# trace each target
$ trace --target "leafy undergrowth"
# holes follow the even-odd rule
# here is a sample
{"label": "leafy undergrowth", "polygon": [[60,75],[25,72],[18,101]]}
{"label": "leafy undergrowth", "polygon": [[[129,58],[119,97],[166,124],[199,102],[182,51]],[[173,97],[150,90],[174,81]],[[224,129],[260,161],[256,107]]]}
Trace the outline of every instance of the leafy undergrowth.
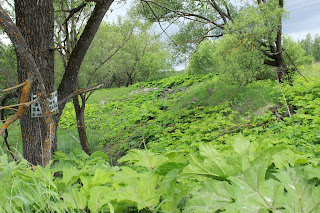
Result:
{"label": "leafy undergrowth", "polygon": [[[166,212],[170,213],[181,212],[223,212],[232,213],[236,212],[313,213],[320,212],[320,166],[319,162],[320,132],[320,79],[309,76],[309,83],[298,77],[292,86],[281,85],[289,107],[293,113],[290,118],[278,85],[271,81],[262,81],[240,88],[218,84],[215,76],[194,76],[182,75],[168,78],[160,81],[140,83],[127,90],[127,96],[98,99],[102,103],[89,104],[86,109],[87,126],[100,133],[98,149],[102,149],[88,157],[84,152],[75,150],[69,153],[57,152],[55,157],[56,162],[47,168],[35,167],[31,168],[25,160],[10,162],[4,153],[0,159],[0,212]],[[67,129],[75,128],[71,110],[66,110],[60,125]]]}
{"label": "leafy undergrowth", "polygon": [[320,170],[317,159],[304,155],[296,153],[284,146],[274,146],[269,140],[251,141],[240,134],[229,142],[232,148],[221,151],[217,149],[210,143],[200,143],[199,152],[187,156],[181,152],[173,151],[162,154],[153,153],[149,150],[132,150],[118,161],[125,165],[112,167],[107,163],[108,157],[102,152],[96,152],[89,157],[83,152],[74,152],[68,155],[59,151],[56,155],[57,163],[47,168],[38,167],[31,169],[25,160],[9,163],[5,154],[1,157],[0,170],[0,180],[1,186],[0,203],[1,211],[8,212],[168,212],[172,213],[177,212],[267,212],[320,212]]}
{"label": "leafy undergrowth", "polygon": [[[319,127],[319,79],[313,79],[308,83],[298,79],[294,87],[282,86],[290,108],[295,109],[295,114],[290,119],[286,109],[279,85],[272,81],[261,81],[242,87],[223,85],[217,81],[217,77],[208,75],[197,77],[190,75],[180,75],[153,82],[145,82],[134,85],[136,89],[124,96],[107,98],[102,99],[102,103],[90,104],[86,107],[86,125],[89,132],[93,131],[97,137],[92,139],[91,143],[98,144],[95,150],[102,150],[109,154],[112,165],[116,165],[116,160],[133,148],[147,148],[154,152],[161,153],[174,150],[186,153],[197,151],[200,143],[211,143],[223,150],[232,147],[227,141],[236,135],[240,133],[248,137],[253,141],[268,138],[272,143],[285,145],[298,152],[305,153],[313,153],[318,156],[320,136]],[[66,110],[60,123],[65,129],[76,129],[73,110]]]}

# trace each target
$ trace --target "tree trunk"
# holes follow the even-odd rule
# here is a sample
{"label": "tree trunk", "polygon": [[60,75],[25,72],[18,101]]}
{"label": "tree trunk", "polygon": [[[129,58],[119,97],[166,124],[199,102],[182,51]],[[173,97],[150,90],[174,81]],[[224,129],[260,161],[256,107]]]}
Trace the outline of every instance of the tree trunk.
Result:
{"label": "tree trunk", "polygon": [[[78,74],[83,60],[87,52],[102,21],[104,16],[113,2],[115,0],[95,0],[96,4],[94,9],[80,37],[71,54],[62,80],[59,86],[58,90],[59,96],[59,100],[63,100],[65,98],[75,90],[76,84],[78,78]],[[60,109],[57,120],[59,120],[61,114],[66,102],[63,102],[59,107]]]}
{"label": "tree trunk", "polygon": [[78,132],[82,149],[84,151],[89,155],[92,153],[90,148],[86,132],[85,119],[84,114],[85,110],[85,106],[86,102],[85,98],[83,95],[79,95],[81,98],[81,107],[79,101],[78,96],[74,97],[73,99],[73,103],[76,115]]}
{"label": "tree trunk", "polygon": [[[46,89],[46,93],[49,94],[54,91],[54,52],[50,50],[54,45],[54,19],[53,0],[41,0],[36,2],[33,0],[15,0],[16,25],[20,30],[28,45],[32,53],[37,66],[39,67]],[[25,158],[31,163],[35,165],[42,165],[44,160],[43,157],[45,145],[45,140],[48,133],[46,124],[43,118],[31,118],[30,110],[27,111],[21,120],[21,129],[23,144],[23,153]],[[28,71],[24,56],[17,56],[17,67],[19,82],[21,83],[28,79]],[[31,94],[37,94],[38,82],[35,82],[32,87]],[[54,144],[50,144],[52,148],[51,153],[55,151],[57,147],[56,140],[54,140]]]}
{"label": "tree trunk", "polygon": [[127,71],[126,73],[128,78],[127,79],[126,85],[125,86],[127,87],[133,84],[133,80],[132,73],[134,72],[130,73]]}
{"label": "tree trunk", "polygon": [[21,127],[24,157],[31,163],[35,165],[40,164],[45,167],[52,158],[52,154],[57,148],[56,135],[56,128],[64,107],[69,96],[73,91],[81,63],[94,37],[105,14],[114,0],[90,0],[96,3],[95,7],[78,42],[72,52],[68,62],[66,72],[58,89],[60,103],[59,107],[60,111],[55,117],[55,123],[49,109],[49,103],[46,95],[50,94],[54,88],[54,54],[53,50],[54,44],[53,36],[54,32],[54,17],[53,0],[37,0],[36,2],[32,0],[15,0],[16,26],[0,4],[0,24],[13,43],[16,51],[19,82],[23,83],[22,95],[20,99],[20,103],[26,103],[30,98],[30,87],[32,93],[40,97],[40,103],[42,107],[43,118],[31,118],[30,110],[25,110],[27,106],[23,105],[19,106],[18,112],[5,122],[7,123],[0,127],[0,134],[2,134],[9,125],[17,119],[21,119]]}
{"label": "tree trunk", "polygon": [[[276,76],[278,81],[281,82],[283,81],[283,76],[287,76],[289,81],[288,69],[285,61],[283,56],[282,43],[282,19],[280,16],[279,22],[275,44],[272,45],[268,47],[269,51],[264,51],[265,56],[267,56],[267,59],[265,59],[264,64],[272,66],[276,68]],[[283,8],[284,4],[284,0],[279,0],[279,7]],[[258,1],[258,3],[264,3],[264,1]],[[267,47],[264,43],[262,46]]]}
{"label": "tree trunk", "polygon": [[[278,70],[277,71],[277,80],[281,82],[283,78],[283,76],[288,76],[288,71],[287,66],[284,59],[283,55],[282,44],[282,18],[279,19],[279,24],[278,28],[276,44],[276,52],[279,53],[276,58],[276,62]],[[284,6],[284,2],[283,0],[279,0],[279,5],[282,9]]]}

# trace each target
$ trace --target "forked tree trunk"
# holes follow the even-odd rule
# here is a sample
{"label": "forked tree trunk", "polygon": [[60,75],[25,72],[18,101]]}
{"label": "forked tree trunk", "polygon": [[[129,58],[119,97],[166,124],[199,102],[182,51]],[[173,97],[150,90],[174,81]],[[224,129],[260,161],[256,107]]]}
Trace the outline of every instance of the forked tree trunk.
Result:
{"label": "forked tree trunk", "polygon": [[[59,98],[60,110],[54,121],[49,110],[48,102],[45,96],[53,91],[54,87],[54,54],[53,50],[54,44],[53,36],[54,30],[54,17],[53,0],[15,0],[16,24],[15,26],[12,20],[0,5],[0,24],[13,43],[17,54],[17,66],[19,82],[24,82],[20,102],[24,103],[28,102],[30,94],[30,87],[35,95],[38,91],[39,93],[44,118],[31,118],[29,109],[25,112],[25,105],[21,105],[15,115],[8,120],[0,129],[1,135],[9,125],[17,119],[21,119],[21,127],[24,157],[32,164],[46,166],[52,158],[52,154],[57,148],[56,135],[56,126],[59,121],[63,109],[66,103],[65,100],[72,94],[81,64],[105,14],[114,0],[90,0],[96,3],[93,11],[80,38],[72,52],[63,78],[58,90]],[[36,78],[40,82],[33,82]]]}
{"label": "forked tree trunk", "polygon": [[[282,41],[282,18],[280,17],[277,31],[277,35],[276,40],[274,44],[268,47],[264,45],[262,45],[266,47],[270,50],[268,52],[264,52],[265,56],[267,56],[267,59],[263,62],[267,65],[268,65],[272,66],[276,68],[276,76],[278,81],[281,82],[283,81],[283,77],[287,76],[289,81],[290,81],[290,77],[288,72],[288,68],[283,56]],[[279,0],[279,7],[283,8],[284,6],[284,2],[283,0]],[[258,0],[258,3],[264,3],[266,2]]]}
{"label": "forked tree trunk", "polygon": [[[51,49],[54,45],[54,19],[53,0],[41,0],[37,1],[31,0],[15,0],[16,25],[20,30],[28,45],[32,53],[36,63],[40,70],[46,89],[47,95],[54,91],[54,53]],[[43,150],[47,133],[46,124],[43,118],[31,118],[30,108],[21,119],[21,129],[23,145],[23,153],[25,158],[34,165],[43,164]],[[17,61],[19,82],[22,83],[28,78],[28,71],[24,56],[19,56],[18,54]],[[31,94],[37,94],[37,82],[35,82],[32,88]],[[57,147],[56,140],[52,146],[51,153],[55,151]]]}

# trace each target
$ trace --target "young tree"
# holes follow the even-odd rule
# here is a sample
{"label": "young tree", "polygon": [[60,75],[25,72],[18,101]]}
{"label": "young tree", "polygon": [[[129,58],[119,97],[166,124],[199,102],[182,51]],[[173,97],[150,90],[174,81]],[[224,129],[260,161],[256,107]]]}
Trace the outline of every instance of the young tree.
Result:
{"label": "young tree", "polygon": [[314,42],[312,38],[312,36],[310,33],[306,35],[306,39],[304,39],[300,42],[301,44],[301,45],[308,55],[312,55],[312,46]]}
{"label": "young tree", "polygon": [[[79,38],[73,48],[68,59],[66,69],[58,89],[59,99],[59,113],[53,117],[49,111],[47,97],[54,89],[54,49],[54,13],[53,0],[41,0],[36,3],[31,0],[15,0],[16,26],[13,22],[4,9],[0,6],[0,24],[8,35],[13,43],[17,54],[19,82],[23,83],[24,87],[21,94],[21,102],[28,102],[30,94],[29,89],[34,94],[38,94],[42,108],[43,118],[30,118],[30,112],[23,107],[19,108],[18,112],[12,121],[21,118],[21,129],[22,133],[24,157],[32,164],[40,164],[45,166],[52,157],[52,153],[57,149],[56,128],[67,99],[74,92],[80,67],[84,58],[105,14],[113,2],[113,0],[99,0],[85,1],[68,11],[68,17],[71,17],[89,4],[94,4],[94,7]],[[5,129],[9,123],[1,127],[0,131]]]}
{"label": "young tree", "polygon": [[320,36],[317,34],[316,33],[312,47],[312,55],[317,62],[319,62],[320,60]]}
{"label": "young tree", "polygon": [[112,59],[108,65],[108,69],[111,71],[115,71],[116,76],[120,81],[118,85],[122,85],[127,86],[131,85],[136,82],[145,80],[155,78],[165,71],[170,70],[171,66],[171,57],[170,52],[163,42],[155,35],[154,30],[150,24],[146,24],[139,21],[138,20],[137,25],[135,32],[132,35],[130,40],[126,43],[122,50]]}
{"label": "young tree", "polygon": [[[158,77],[166,71],[172,69],[170,52],[166,46],[155,33],[150,23],[144,23],[129,15],[127,17],[119,18],[116,22],[110,23],[104,23],[101,27],[90,50],[85,59],[86,62],[83,67],[84,71],[80,77],[81,84],[86,85],[87,80],[90,79],[90,83],[100,84],[102,78],[106,87],[110,87],[114,84],[119,87],[122,86],[128,86],[136,82]],[[108,57],[108,53],[112,53],[118,51],[112,57]],[[103,63],[107,57],[108,59],[108,63]],[[106,57],[99,57],[99,55],[103,55]],[[121,50],[117,48],[121,46]]]}
{"label": "young tree", "polygon": [[[106,23],[102,23],[91,46],[88,51],[84,60],[83,66],[80,69],[80,73],[78,77],[76,88],[78,91],[82,88],[86,88],[72,98],[72,101],[76,115],[77,126],[81,147],[89,156],[91,152],[86,132],[85,117],[85,111],[86,103],[93,91],[102,87],[107,87],[110,85],[102,78],[96,78],[100,73],[104,65],[115,55],[119,52],[119,51],[130,38],[133,29],[131,26],[124,29],[119,26],[116,30],[111,27],[107,27]],[[65,46],[59,50],[59,55],[61,56],[56,59],[56,63],[60,69],[65,70],[66,68],[66,63],[68,56],[68,46],[72,46],[70,45]],[[77,35],[81,28],[72,30],[69,40],[66,44],[71,43],[76,43]],[[62,78],[62,76],[58,73],[56,77],[58,78]],[[79,20],[76,25],[78,25],[83,21]],[[59,31],[60,33],[64,31]]]}

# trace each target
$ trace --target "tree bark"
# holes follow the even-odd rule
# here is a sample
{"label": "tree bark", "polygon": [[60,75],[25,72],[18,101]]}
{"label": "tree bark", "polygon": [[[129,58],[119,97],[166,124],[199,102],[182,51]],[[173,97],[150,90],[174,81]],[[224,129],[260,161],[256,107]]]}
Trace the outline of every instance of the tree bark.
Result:
{"label": "tree bark", "polygon": [[[277,31],[277,35],[276,39],[275,44],[270,46],[268,52],[264,51],[263,52],[267,59],[264,60],[264,64],[275,67],[276,69],[276,76],[279,82],[282,82],[284,76],[288,76],[288,69],[285,61],[283,56],[282,43],[282,18],[280,17]],[[284,2],[283,0],[279,0],[279,7],[283,8],[284,6]],[[265,1],[258,1],[259,5],[261,3],[265,3]],[[266,46],[262,44],[262,46]]]}
{"label": "tree bark", "polygon": [[[58,88],[59,100],[62,100],[74,91],[78,77],[78,73],[83,60],[87,52],[102,21],[104,16],[114,0],[95,0],[96,4],[94,9],[87,23],[85,28],[73,50],[71,54],[62,80]],[[57,120],[59,120],[63,109],[66,103],[63,103],[59,106],[60,110]]]}
{"label": "tree bark", "polygon": [[[54,19],[53,0],[41,0],[36,3],[32,0],[15,0],[16,24],[30,49],[35,62],[40,71],[47,94],[49,94],[54,91],[54,52],[50,50],[54,45]],[[46,123],[44,118],[31,118],[31,113],[29,109],[21,119],[21,129],[23,144],[23,150],[24,158],[34,165],[44,165],[44,150],[46,148],[45,140],[49,134]],[[18,78],[20,83],[24,82],[28,77],[28,66],[25,62],[25,56],[17,55],[17,64]],[[36,81],[32,87],[31,94],[38,94],[38,82]],[[49,153],[53,153],[57,147],[55,139],[54,143],[50,145]]]}
{"label": "tree bark", "polygon": [[[14,45],[17,56],[18,77],[20,82],[24,82],[25,86],[28,91],[20,94],[27,94],[20,98],[25,102],[30,98],[29,89],[32,85],[32,93],[39,95],[43,114],[43,118],[31,118],[30,114],[30,110],[24,110],[25,106],[14,116],[15,120],[21,118],[21,127],[24,157],[32,164],[46,166],[52,158],[52,153],[57,149],[56,132],[56,128],[66,102],[60,100],[65,100],[73,91],[80,66],[95,35],[105,14],[114,0],[94,0],[96,5],[79,40],[76,45],[71,54],[64,77],[59,87],[59,101],[61,101],[60,110],[54,121],[49,109],[47,97],[54,89],[54,54],[53,50],[54,44],[53,36],[54,30],[54,20],[53,0],[48,0],[15,0],[16,26],[0,5],[0,24],[8,35]],[[6,125],[1,127],[0,131],[5,131]]]}
{"label": "tree bark", "polygon": [[81,98],[81,107],[79,101],[78,96],[74,97],[73,99],[73,103],[76,115],[78,132],[81,145],[83,151],[85,151],[89,156],[92,153],[90,148],[86,132],[85,119],[84,112],[85,114],[85,108],[86,100],[83,94],[79,95]]}

